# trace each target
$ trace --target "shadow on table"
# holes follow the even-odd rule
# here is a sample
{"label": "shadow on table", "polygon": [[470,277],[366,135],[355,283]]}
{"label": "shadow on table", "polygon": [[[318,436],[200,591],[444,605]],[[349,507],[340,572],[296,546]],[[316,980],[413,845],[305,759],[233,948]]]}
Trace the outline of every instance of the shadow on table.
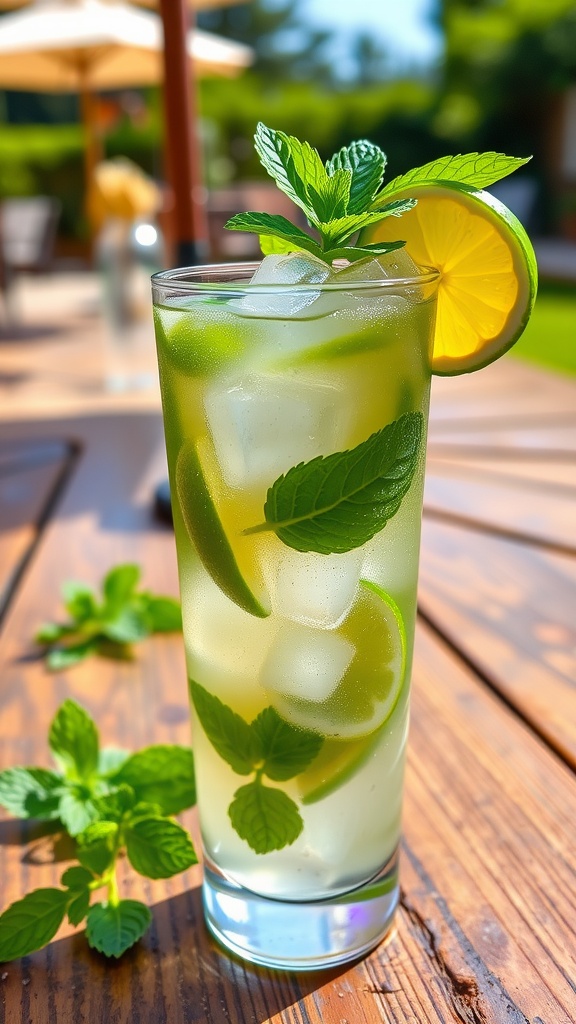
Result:
{"label": "shadow on table", "polygon": [[154,905],[154,924],[144,939],[118,961],[108,960],[89,949],[83,936],[79,934],[57,941],[38,953],[6,967],[3,978],[7,1020],[19,1020],[18,1011],[42,1005],[50,1005],[49,1020],[62,1024],[69,1021],[121,1021],[143,1024],[263,1024],[331,981],[348,968],[311,974],[291,974],[269,971],[245,964],[225,954],[210,937],[203,923],[200,887]]}

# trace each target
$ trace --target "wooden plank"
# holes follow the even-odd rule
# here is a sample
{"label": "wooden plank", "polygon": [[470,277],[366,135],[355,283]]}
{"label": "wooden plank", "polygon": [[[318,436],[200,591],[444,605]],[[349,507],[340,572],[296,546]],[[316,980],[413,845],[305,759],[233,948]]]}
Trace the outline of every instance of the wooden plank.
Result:
{"label": "wooden plank", "polygon": [[565,414],[574,415],[576,385],[574,378],[535,367],[511,356],[506,356],[479,372],[452,378],[434,377],[432,385],[431,420],[434,430],[438,422],[444,428],[451,422],[484,419],[488,422],[493,419],[512,416],[537,417]]}
{"label": "wooden plank", "polygon": [[517,477],[512,485],[509,479],[493,470],[489,475],[476,472],[468,465],[465,473],[450,472],[442,463],[434,462],[426,479],[424,506],[429,518],[458,522],[458,520],[487,527],[489,532],[508,534],[553,549],[576,553],[576,537],[574,527],[574,496],[570,487],[554,487],[530,486],[529,482],[520,485]]}
{"label": "wooden plank", "polygon": [[425,520],[420,571],[420,602],[423,611],[457,649],[462,651],[502,694],[563,757],[576,767],[576,716],[573,684],[576,677],[576,631],[574,617],[576,605],[576,560],[469,530]]}
{"label": "wooden plank", "polygon": [[65,441],[31,441],[25,445],[9,446],[6,442],[0,446],[0,615],[2,614],[11,591],[26,559],[38,537],[43,521],[63,482],[67,468],[72,458],[71,448]]}
{"label": "wooden plank", "polygon": [[[201,920],[198,868],[163,884],[123,875],[122,892],[154,903],[154,930],[118,964],[108,965],[65,929],[48,949],[2,969],[0,1024],[99,1024],[104,1021],[162,1024],[277,1022],[310,1024],[457,1021],[467,1024],[567,1023],[574,1019],[573,879],[576,842],[576,784],[573,776],[440,640],[420,629],[405,822],[406,844],[402,875],[403,903],[396,936],[365,960],[348,969],[319,975],[287,976],[247,967],[222,954],[207,936]],[[49,678],[38,663],[21,660],[36,623],[55,614],[59,581],[71,575],[95,582],[112,561],[135,559],[143,564],[148,586],[175,593],[173,537],[150,518],[150,491],[163,467],[159,418],[143,415],[84,420],[76,426],[88,447],[61,506],[12,605],[0,643],[2,762],[47,763],[45,739],[48,722],[61,699],[71,694],[95,715],[107,743],[187,742],[186,680],[180,640],[158,636],[144,643],[133,666],[95,660]],[[27,825],[5,822],[0,831],[0,856],[6,903],[31,886],[56,883],[67,859],[54,864],[52,844]],[[20,838],[29,840],[24,858]]]}

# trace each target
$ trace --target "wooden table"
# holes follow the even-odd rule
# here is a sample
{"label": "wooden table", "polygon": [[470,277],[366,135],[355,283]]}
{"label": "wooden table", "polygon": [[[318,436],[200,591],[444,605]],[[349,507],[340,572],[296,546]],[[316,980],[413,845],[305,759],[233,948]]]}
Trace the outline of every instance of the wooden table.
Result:
{"label": "wooden table", "polygon": [[[394,935],[367,958],[345,969],[311,975],[285,975],[254,968],[228,958],[209,938],[202,923],[199,867],[164,883],[149,883],[126,872],[122,893],[147,900],[153,908],[154,928],[117,964],[90,952],[82,937],[64,929],[46,950],[0,968],[0,1024],[266,1024],[375,1024],[379,1022],[461,1022],[467,1024],[568,1024],[576,1019],[574,923],[576,919],[576,737],[574,685],[576,674],[576,383],[506,360],[473,377],[435,382],[423,546],[419,621],[401,875],[402,901]],[[71,576],[96,583],[110,564],[134,559],[142,564],[148,587],[176,594],[173,535],[151,517],[151,494],[165,467],[157,402],[107,405],[92,399],[59,418],[53,410],[0,423],[0,592],[2,596],[0,727],[2,765],[48,762],[46,731],[55,709],[68,694],[84,704],[96,719],[105,743],[129,746],[189,740],[184,665],[180,639],[156,636],[142,644],[135,665],[94,660],[50,677],[32,654],[31,638],[38,623],[56,616],[60,583]],[[70,850],[39,827],[6,818],[0,824],[0,872],[4,906],[30,888],[57,883]],[[193,813],[183,818],[194,830]]]}

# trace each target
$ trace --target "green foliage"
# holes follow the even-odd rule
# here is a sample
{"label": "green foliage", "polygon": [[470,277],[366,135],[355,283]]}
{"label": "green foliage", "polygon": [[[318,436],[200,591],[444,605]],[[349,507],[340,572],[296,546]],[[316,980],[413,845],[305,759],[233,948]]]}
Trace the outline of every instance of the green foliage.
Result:
{"label": "green foliage", "polygon": [[86,935],[89,946],[109,957],[119,958],[143,936],[151,922],[152,916],[148,908],[137,900],[121,900],[117,903],[100,903],[93,906],[88,910]]}
{"label": "green foliage", "polygon": [[576,290],[573,285],[549,285],[541,283],[533,312],[525,332],[512,350],[513,356],[565,373],[576,375],[576,347],[574,343],[574,325],[576,321]]}
{"label": "green foliage", "polygon": [[354,239],[361,230],[391,215],[398,216],[412,208],[416,200],[404,199],[385,204],[378,201],[386,159],[385,154],[374,144],[362,139],[342,149],[323,165],[317,150],[309,144],[258,122],[254,144],[263,166],[278,186],[304,213],[309,224],[319,236],[317,241],[282,216],[259,213],[236,214],[225,226],[230,229],[258,233],[262,239],[264,252],[277,251],[284,252],[306,250],[329,265],[336,259],[349,254],[352,261],[368,255],[382,254],[404,245],[402,241],[374,243],[355,254]]}
{"label": "green foliage", "polygon": [[90,587],[75,581],[67,581],[62,588],[64,604],[71,620],[63,624],[49,623],[42,625],[36,633],[36,642],[47,647],[46,664],[52,672],[69,668],[95,653],[114,658],[132,658],[131,645],[156,632],[181,631],[181,615],[179,602],[169,597],[162,597],[137,589],[141,572],[137,565],[126,564],[111,568],[102,584],[103,598],[100,602]]}
{"label": "green foliage", "polygon": [[[0,773],[0,805],[24,818],[59,819],[68,833],[76,838],[78,864],[65,869],[61,879],[63,888],[34,890],[0,914],[0,961],[27,955],[52,940],[66,915],[74,927],[87,920],[87,937],[90,945],[104,954],[118,957],[141,937],[151,920],[149,909],[139,902],[118,900],[116,862],[125,849],[134,869],[149,878],[168,878],[196,863],[196,855],[187,832],[169,816],[192,805],[195,800],[192,750],[175,746],[149,747],[131,756],[112,748],[100,751],[97,728],[85,710],[69,699],[58,710],[49,730],[49,745],[61,771],[53,772],[40,768],[10,768]],[[107,600],[121,604],[137,580],[126,573],[108,579]],[[92,892],[107,887],[108,902],[91,905]]]}
{"label": "green foliage", "polygon": [[273,530],[286,545],[298,551],[314,551],[322,554],[343,553],[363,545],[382,529],[397,511],[410,486],[420,456],[423,436],[423,418],[421,413],[407,413],[351,450],[317,458],[294,467],[277,479],[269,490],[264,508],[266,523],[243,531],[248,534]]}
{"label": "green foliage", "polygon": [[254,780],[237,790],[228,811],[233,828],[257,854],[265,854],[281,848],[294,842],[302,831],[303,822],[295,802],[281,790],[263,785],[263,775],[274,781],[286,781],[302,773],[316,757],[324,742],[323,737],[308,730],[296,728],[283,720],[273,707],[266,708],[250,723],[197,683],[190,680],[190,693],[200,724],[217,753],[227,762],[235,773],[245,776],[254,773]]}

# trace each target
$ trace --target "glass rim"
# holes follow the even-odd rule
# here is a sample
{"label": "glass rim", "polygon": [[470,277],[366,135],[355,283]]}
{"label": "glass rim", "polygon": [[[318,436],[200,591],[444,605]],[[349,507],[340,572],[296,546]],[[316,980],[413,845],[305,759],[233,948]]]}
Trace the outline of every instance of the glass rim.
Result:
{"label": "glass rim", "polygon": [[[249,292],[255,294],[283,294],[287,291],[305,294],[311,292],[371,291],[384,292],[396,289],[418,288],[423,285],[438,284],[442,273],[437,269],[430,267],[421,267],[422,273],[415,277],[404,277],[369,279],[360,281],[295,284],[252,284],[250,280],[233,280],[245,274],[249,278],[256,270],[262,261],[208,264],[188,267],[180,267],[157,272],[151,276],[152,286],[177,295],[196,293],[213,293],[218,290],[232,296]],[[221,279],[227,277],[232,280]]]}

